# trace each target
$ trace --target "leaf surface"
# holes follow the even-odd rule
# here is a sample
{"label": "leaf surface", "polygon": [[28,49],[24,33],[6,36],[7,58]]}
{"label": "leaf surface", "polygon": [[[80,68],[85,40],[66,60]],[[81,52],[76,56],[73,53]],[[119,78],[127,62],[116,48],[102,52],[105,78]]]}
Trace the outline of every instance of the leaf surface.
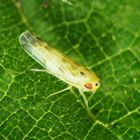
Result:
{"label": "leaf surface", "polygon": [[[50,0],[39,0],[21,1],[1,0],[0,5],[0,93],[0,140],[18,140],[23,139],[28,140],[32,139],[51,140],[51,139],[60,140],[135,140],[140,139],[140,34],[140,4],[138,0],[117,0],[119,1],[85,0],[77,1],[71,0],[72,5],[64,1]],[[89,101],[89,105],[91,110],[91,114],[88,113],[82,99],[79,95],[78,90],[74,89],[61,93],[46,100],[47,96],[67,87],[67,85],[51,75],[44,73],[38,73],[30,71],[31,68],[43,68],[38,64],[29,56],[28,56],[20,46],[18,39],[20,34],[28,28],[39,37],[67,55],[79,63],[95,71],[102,81],[101,86]]]}

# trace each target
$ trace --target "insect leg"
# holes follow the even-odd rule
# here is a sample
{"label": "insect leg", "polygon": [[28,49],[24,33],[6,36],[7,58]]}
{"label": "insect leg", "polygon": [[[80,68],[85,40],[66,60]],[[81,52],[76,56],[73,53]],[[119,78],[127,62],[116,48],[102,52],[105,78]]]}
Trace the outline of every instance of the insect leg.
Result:
{"label": "insect leg", "polygon": [[80,96],[81,94],[83,98],[86,106],[88,110],[89,112],[90,110],[88,105],[88,101],[85,96],[83,91],[81,90],[79,90],[80,94]]}
{"label": "insect leg", "polygon": [[68,87],[57,92],[53,93],[46,97],[49,98],[52,96],[54,96],[58,94],[63,92],[72,88],[72,86],[68,86]]}
{"label": "insect leg", "polygon": [[30,69],[31,71],[36,72],[49,72],[45,69]]}
{"label": "insect leg", "polygon": [[70,5],[73,5],[71,4],[73,3],[68,0],[61,0],[64,2]]}
{"label": "insect leg", "polygon": [[90,96],[89,95],[88,101],[90,101],[95,93],[95,91],[93,91]]}

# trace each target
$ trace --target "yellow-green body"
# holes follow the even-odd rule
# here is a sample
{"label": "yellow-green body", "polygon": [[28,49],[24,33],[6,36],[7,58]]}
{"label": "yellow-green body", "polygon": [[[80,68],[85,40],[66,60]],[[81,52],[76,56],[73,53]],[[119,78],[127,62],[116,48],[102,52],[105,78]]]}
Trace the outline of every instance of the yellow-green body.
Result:
{"label": "yellow-green body", "polygon": [[30,32],[27,30],[20,35],[19,40],[20,43],[23,49],[34,59],[45,68],[47,72],[55,76],[63,81],[67,83],[71,86],[73,86],[77,88],[81,91],[96,91],[97,87],[98,89],[100,85],[100,81],[98,77],[97,77],[95,73],[80,65],[76,63],[66,56],[54,48],[50,47],[47,43],[45,43],[40,40]]}

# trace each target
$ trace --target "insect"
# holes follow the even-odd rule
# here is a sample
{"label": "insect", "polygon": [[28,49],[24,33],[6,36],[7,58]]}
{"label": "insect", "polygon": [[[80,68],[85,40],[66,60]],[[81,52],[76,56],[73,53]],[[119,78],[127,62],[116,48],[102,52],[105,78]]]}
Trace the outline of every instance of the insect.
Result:
{"label": "insect", "polygon": [[84,93],[85,92],[94,92],[99,88],[100,84],[100,80],[96,75],[95,73],[80,65],[76,63],[72,60],[66,56],[64,55],[56,49],[52,47],[51,47],[46,43],[43,42],[30,32],[30,31],[27,30],[21,34],[19,38],[19,42],[20,42],[22,48],[34,59],[41,65],[45,68],[44,70],[34,69],[34,71],[44,71],[55,76],[61,80],[65,82],[70,86],[60,91],[50,95],[51,96],[55,95],[59,93],[69,89],[74,86],[74,87],[78,88],[79,91],[82,96],[84,101],[86,105],[88,110],[89,110],[88,101],[85,96]]}

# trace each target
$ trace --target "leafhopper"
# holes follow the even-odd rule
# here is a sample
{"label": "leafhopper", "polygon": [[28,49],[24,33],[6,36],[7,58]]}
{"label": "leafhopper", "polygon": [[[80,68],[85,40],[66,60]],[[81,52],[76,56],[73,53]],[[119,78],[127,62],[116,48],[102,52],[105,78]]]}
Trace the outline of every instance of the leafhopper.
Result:
{"label": "leafhopper", "polygon": [[44,71],[55,76],[69,85],[67,88],[55,93],[50,95],[51,96],[55,95],[59,93],[69,89],[74,86],[74,87],[78,88],[79,91],[83,98],[88,110],[89,110],[88,101],[85,96],[84,93],[85,92],[91,92],[92,94],[99,88],[100,84],[100,80],[94,72],[89,70],[83,66],[80,65],[76,63],[72,60],[56,49],[52,47],[51,47],[46,43],[43,42],[30,32],[30,31],[27,30],[21,34],[19,38],[19,42],[20,42],[22,48],[35,60],[42,66],[45,68],[44,70],[34,69],[34,71]]}

